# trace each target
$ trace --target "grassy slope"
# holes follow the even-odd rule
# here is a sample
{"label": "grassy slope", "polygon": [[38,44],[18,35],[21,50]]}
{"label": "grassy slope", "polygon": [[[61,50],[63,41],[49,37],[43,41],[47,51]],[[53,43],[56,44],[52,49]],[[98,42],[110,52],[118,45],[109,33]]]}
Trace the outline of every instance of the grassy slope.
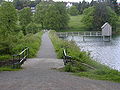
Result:
{"label": "grassy slope", "polygon": [[[86,28],[84,24],[82,22],[82,17],[84,16],[81,15],[77,15],[79,16],[70,16],[70,20],[68,25],[69,27],[69,29],[59,31],[62,32],[67,32],[78,31],[82,31],[86,30]],[[117,23],[117,31],[120,31],[120,16],[119,19]]]}
{"label": "grassy slope", "polygon": [[83,30],[84,26],[85,25],[81,22],[82,16],[83,15],[79,15],[77,16],[70,16],[70,18],[69,27],[76,30]]}
{"label": "grassy slope", "polygon": [[[91,59],[89,55],[87,55],[89,54],[85,52],[81,52],[79,49],[79,47],[78,47],[72,42],[65,41],[59,38],[58,37],[53,30],[52,32],[51,30],[50,35],[51,39],[56,51],[58,58],[62,58],[63,56],[63,48],[67,47],[68,54],[73,57],[73,59],[77,61],[77,65],[73,66],[70,65],[65,67],[66,72],[67,71],[74,72],[75,75],[87,77],[92,79],[107,80],[111,81],[120,82],[120,72],[119,72],[116,70],[110,69],[110,68],[95,61]],[[82,62],[87,64],[95,68],[97,69],[95,70],[94,70],[84,67],[86,66],[81,65],[80,61],[81,62]]]}
{"label": "grassy slope", "polygon": [[82,15],[77,15],[79,16],[70,16],[70,20],[68,25],[69,29],[63,30],[59,30],[63,32],[66,31],[84,31],[85,30],[85,26],[84,25],[81,21],[82,17]]}

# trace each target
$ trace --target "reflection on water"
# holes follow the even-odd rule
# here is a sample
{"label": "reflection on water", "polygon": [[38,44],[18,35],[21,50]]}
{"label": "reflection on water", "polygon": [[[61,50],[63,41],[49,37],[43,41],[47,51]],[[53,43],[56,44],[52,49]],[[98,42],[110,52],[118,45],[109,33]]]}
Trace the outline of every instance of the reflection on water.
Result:
{"label": "reflection on water", "polygon": [[70,40],[74,40],[76,43],[81,49],[81,50],[85,51],[89,51],[91,53],[91,57],[92,57],[99,62],[102,62],[100,63],[105,64],[114,69],[116,69],[120,71],[120,36],[113,38],[111,42],[103,42],[101,37],[85,37],[85,42],[84,42],[82,37],[78,36],[75,36],[73,37],[70,36],[65,39]]}

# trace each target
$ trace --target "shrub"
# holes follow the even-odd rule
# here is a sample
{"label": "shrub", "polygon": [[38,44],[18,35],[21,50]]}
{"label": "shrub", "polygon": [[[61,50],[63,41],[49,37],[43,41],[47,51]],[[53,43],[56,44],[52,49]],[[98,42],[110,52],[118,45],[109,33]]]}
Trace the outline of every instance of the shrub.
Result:
{"label": "shrub", "polygon": [[35,23],[31,23],[29,24],[28,24],[26,28],[26,32],[27,34],[32,33],[34,34],[38,32],[39,30],[37,29],[39,29],[37,25]]}
{"label": "shrub", "polygon": [[41,30],[41,32],[34,34],[29,34],[23,37],[17,42],[15,46],[12,50],[12,53],[16,54],[20,53],[23,48],[28,47],[30,48],[30,52],[29,57],[34,57],[39,49],[41,42],[41,37],[43,32]]}

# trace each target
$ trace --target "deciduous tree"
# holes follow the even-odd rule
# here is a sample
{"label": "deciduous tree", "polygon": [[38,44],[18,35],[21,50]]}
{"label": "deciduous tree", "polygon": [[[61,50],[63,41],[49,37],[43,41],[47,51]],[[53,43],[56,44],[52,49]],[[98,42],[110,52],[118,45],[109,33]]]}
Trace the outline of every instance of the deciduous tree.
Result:
{"label": "deciduous tree", "polygon": [[0,7],[0,51],[1,49],[3,53],[10,53],[10,49],[14,46],[14,40],[15,38],[14,39],[16,26],[17,25],[17,21],[18,19],[17,18],[17,14],[16,10],[13,5],[9,2],[4,2]]}
{"label": "deciduous tree", "polygon": [[69,8],[68,11],[71,16],[75,16],[79,14],[79,12],[76,6],[73,6]]}
{"label": "deciduous tree", "polygon": [[21,10],[20,9],[19,15],[19,19],[21,27],[22,25],[22,29],[24,33],[25,35],[26,33],[25,28],[31,21],[32,23],[32,13],[30,8],[28,7],[25,8]]}

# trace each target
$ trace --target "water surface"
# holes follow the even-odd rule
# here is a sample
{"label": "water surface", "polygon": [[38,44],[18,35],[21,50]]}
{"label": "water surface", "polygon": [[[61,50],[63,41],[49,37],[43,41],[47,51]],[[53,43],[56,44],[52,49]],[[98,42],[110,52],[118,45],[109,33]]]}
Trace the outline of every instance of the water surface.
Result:
{"label": "water surface", "polygon": [[69,36],[65,39],[70,40],[74,40],[78,46],[79,46],[82,51],[89,51],[94,60],[96,60],[101,63],[107,65],[112,68],[115,69],[119,70],[120,72],[120,36],[119,36],[112,38],[112,41],[111,42],[105,41],[107,42],[103,42],[102,37],[85,37],[85,41],[83,41],[83,37],[77,36],[75,36],[71,37],[73,36]]}

